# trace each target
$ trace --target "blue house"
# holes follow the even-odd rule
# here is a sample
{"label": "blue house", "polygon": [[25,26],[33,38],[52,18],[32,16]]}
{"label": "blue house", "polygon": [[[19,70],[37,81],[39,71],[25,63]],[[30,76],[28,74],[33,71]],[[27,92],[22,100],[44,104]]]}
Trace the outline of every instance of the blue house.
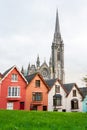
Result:
{"label": "blue house", "polygon": [[87,112],[87,87],[82,87],[84,88],[80,88],[81,91],[84,97],[82,104],[82,108],[84,108],[82,110],[84,111],[82,112]]}

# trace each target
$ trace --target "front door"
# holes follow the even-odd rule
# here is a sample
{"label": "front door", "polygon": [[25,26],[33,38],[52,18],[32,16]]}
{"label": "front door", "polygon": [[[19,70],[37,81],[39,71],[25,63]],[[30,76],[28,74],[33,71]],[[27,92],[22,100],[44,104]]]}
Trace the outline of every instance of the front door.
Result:
{"label": "front door", "polygon": [[24,102],[20,102],[20,110],[24,110]]}
{"label": "front door", "polygon": [[47,106],[43,106],[43,111],[47,111]]}

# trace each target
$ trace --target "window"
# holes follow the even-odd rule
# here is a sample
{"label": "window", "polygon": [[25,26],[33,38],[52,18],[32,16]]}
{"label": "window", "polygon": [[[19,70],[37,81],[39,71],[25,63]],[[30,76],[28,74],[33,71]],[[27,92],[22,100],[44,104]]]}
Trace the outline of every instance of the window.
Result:
{"label": "window", "polygon": [[76,90],[73,90],[73,97],[76,97]]}
{"label": "window", "polygon": [[60,93],[60,86],[59,85],[55,85],[55,91],[56,93]]}
{"label": "window", "polygon": [[38,87],[40,87],[40,80],[36,80],[35,82],[35,86]]}
{"label": "window", "polygon": [[32,100],[35,101],[41,101],[42,99],[42,93],[38,92],[34,93],[32,93]]}
{"label": "window", "polygon": [[13,102],[8,102],[7,105],[7,109],[9,110],[13,110]]}
{"label": "window", "polygon": [[61,97],[57,97],[53,96],[53,106],[61,106]]}
{"label": "window", "polygon": [[71,101],[71,109],[78,109],[78,101],[79,100],[75,99]]}
{"label": "window", "polygon": [[19,97],[20,95],[20,87],[9,87],[8,90],[8,97]]}
{"label": "window", "polygon": [[18,78],[17,74],[12,74],[11,80],[13,81],[17,81],[18,79]]}

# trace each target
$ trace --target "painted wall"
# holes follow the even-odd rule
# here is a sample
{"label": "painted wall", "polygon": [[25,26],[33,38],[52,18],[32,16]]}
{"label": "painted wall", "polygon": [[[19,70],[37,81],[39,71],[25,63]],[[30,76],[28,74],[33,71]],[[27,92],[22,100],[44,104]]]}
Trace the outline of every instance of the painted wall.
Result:
{"label": "painted wall", "polygon": [[[66,110],[69,112],[73,111],[77,111],[81,112],[82,110],[82,97],[77,88],[74,86],[71,91],[67,97],[66,104]],[[78,109],[71,110],[71,100],[73,99],[77,99],[78,101]],[[73,90],[76,90],[76,97],[73,97]]]}
{"label": "painted wall", "polygon": [[[31,110],[30,106],[33,106],[31,105],[35,106],[36,105],[37,106],[37,110],[41,110],[42,111],[43,110],[43,106],[47,106],[48,108],[48,89],[42,80],[38,75],[38,73],[34,78],[28,85],[26,88],[26,100],[25,109],[27,110]],[[32,98],[32,93],[35,92],[41,92],[42,94],[42,101],[33,101]],[[40,87],[36,87],[35,84],[35,80],[40,80]]]}
{"label": "painted wall", "polygon": [[60,85],[58,81],[57,80],[51,89],[48,94],[48,111],[53,111],[54,110],[53,101],[53,96],[56,94],[58,94],[58,93],[55,93],[55,85],[59,85],[60,87],[60,93],[59,94],[61,94],[62,98],[62,106],[57,106],[55,107],[59,110],[57,111],[63,111],[61,110],[66,109],[66,93],[62,87],[61,88],[61,83]]}
{"label": "painted wall", "polygon": [[[25,97],[26,91],[25,93],[25,88],[27,84],[24,80],[23,78],[17,70],[15,67],[8,75],[1,83],[0,92],[0,109],[7,109],[7,103],[9,102],[13,102],[13,109],[15,109],[19,110],[20,108],[20,102],[25,102]],[[8,95],[8,87],[11,86],[19,86],[20,88],[20,97],[16,98],[18,97],[15,98],[15,97],[10,98],[12,97],[9,98]],[[18,81],[14,82],[11,81],[11,75],[13,74],[17,74],[18,76]]]}
{"label": "painted wall", "polygon": [[82,103],[82,110],[83,112],[87,112],[87,95],[86,95]]}

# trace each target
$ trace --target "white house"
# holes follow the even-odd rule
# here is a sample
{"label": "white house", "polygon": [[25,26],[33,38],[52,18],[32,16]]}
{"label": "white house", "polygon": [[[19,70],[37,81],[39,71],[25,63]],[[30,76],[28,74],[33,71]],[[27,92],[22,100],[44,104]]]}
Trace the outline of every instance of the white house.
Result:
{"label": "white house", "polygon": [[46,82],[48,85],[50,89],[49,93],[48,94],[48,111],[65,111],[69,112],[74,111],[80,111],[78,112],[82,111],[82,102],[83,96],[80,90],[76,84],[74,83],[64,84],[62,85],[60,81],[57,79],[50,79],[52,80],[47,80]]}
{"label": "white house", "polygon": [[66,103],[66,111],[71,112],[71,111],[74,112],[74,111],[77,112],[81,112],[82,110],[82,104],[83,96],[81,92],[76,83],[69,83],[67,84],[63,84],[64,88],[67,90]]}
{"label": "white house", "polygon": [[64,87],[60,82],[58,79],[50,79],[52,80],[47,80],[46,82],[50,88],[50,90],[48,94],[48,111],[55,111],[53,110],[58,111],[65,111],[66,109],[66,99],[67,93]]}

